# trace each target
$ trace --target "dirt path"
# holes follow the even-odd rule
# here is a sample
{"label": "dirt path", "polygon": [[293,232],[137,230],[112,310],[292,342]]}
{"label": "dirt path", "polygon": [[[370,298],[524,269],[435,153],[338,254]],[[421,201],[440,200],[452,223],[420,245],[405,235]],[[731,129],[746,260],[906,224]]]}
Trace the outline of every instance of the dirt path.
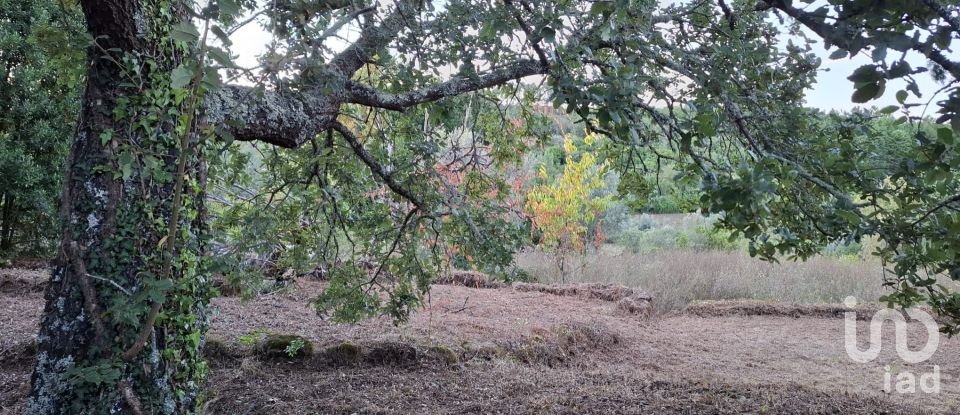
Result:
{"label": "dirt path", "polygon": [[[480,289],[435,285],[429,306],[404,325],[395,326],[388,319],[374,319],[354,325],[337,325],[321,319],[304,303],[321,288],[317,283],[301,283],[301,289],[289,295],[271,295],[244,303],[235,298],[218,298],[210,337],[235,346],[240,336],[259,330],[302,335],[315,342],[317,351],[346,342],[362,345],[397,341],[426,347],[440,345],[464,357],[469,350],[510,350],[536,353],[552,342],[567,342],[559,346],[565,360],[528,363],[515,352],[488,359],[474,359],[448,367],[418,366],[315,366],[247,357],[214,359],[211,383],[213,413],[651,413],[683,414],[790,413],[960,413],[960,341],[942,337],[938,351],[930,361],[915,365],[903,364],[895,353],[893,330],[884,330],[882,355],[868,364],[855,363],[845,354],[842,318],[800,318],[773,316],[726,316],[703,318],[684,314],[650,319],[621,313],[609,302],[506,289]],[[43,306],[39,293],[24,290],[0,295],[0,414],[18,406],[26,390],[30,360],[22,357]],[[893,375],[905,371],[921,374],[938,365],[942,381],[940,394],[893,394],[882,391],[887,365]],[[616,340],[596,349],[571,343],[591,340],[558,334],[570,327],[586,327],[588,333]],[[911,349],[917,350],[926,339],[920,324],[910,324]],[[866,338],[865,322],[860,322],[861,338]]]}

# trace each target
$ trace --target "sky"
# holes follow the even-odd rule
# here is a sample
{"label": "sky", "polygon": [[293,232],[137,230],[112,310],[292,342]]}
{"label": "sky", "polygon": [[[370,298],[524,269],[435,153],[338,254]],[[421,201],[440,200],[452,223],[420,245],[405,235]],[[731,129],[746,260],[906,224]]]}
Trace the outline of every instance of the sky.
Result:
{"label": "sky", "polygon": [[[847,78],[853,71],[863,65],[872,63],[871,59],[862,53],[852,58],[846,58],[838,60],[830,60],[829,56],[836,48],[826,51],[822,43],[818,40],[817,44],[812,45],[813,51],[822,61],[816,84],[806,93],[806,102],[807,106],[828,110],[849,110],[857,106],[874,106],[881,108],[890,105],[898,105],[895,96],[896,92],[904,88],[906,83],[901,80],[889,82],[882,97],[864,104],[855,104],[850,100],[854,90],[853,85]],[[940,87],[927,73],[915,75],[915,79],[923,96],[924,102]],[[906,58],[913,68],[926,67],[926,61],[917,54],[913,53]],[[897,52],[890,51],[891,56]]]}
{"label": "sky", "polygon": [[[891,105],[897,105],[895,93],[906,85],[904,81],[896,81],[888,83],[884,96],[865,104],[854,104],[851,100],[854,84],[846,78],[856,69],[865,64],[873,63],[865,51],[851,58],[832,60],[828,57],[835,49],[827,51],[818,37],[811,32],[807,32],[808,37],[818,42],[810,46],[822,62],[815,86],[806,93],[806,105],[826,111],[832,110],[845,111],[861,106],[882,108]],[[257,24],[250,24],[236,32],[232,37],[234,44],[231,50],[239,55],[237,63],[245,67],[251,67],[257,64],[256,57],[264,52],[271,36]],[[920,74],[915,77],[925,102],[939,87],[928,74]],[[927,66],[925,59],[913,52],[908,57],[908,61],[914,68]],[[673,3],[677,0],[660,0],[662,4]],[[960,58],[957,53],[947,53],[948,56]]]}

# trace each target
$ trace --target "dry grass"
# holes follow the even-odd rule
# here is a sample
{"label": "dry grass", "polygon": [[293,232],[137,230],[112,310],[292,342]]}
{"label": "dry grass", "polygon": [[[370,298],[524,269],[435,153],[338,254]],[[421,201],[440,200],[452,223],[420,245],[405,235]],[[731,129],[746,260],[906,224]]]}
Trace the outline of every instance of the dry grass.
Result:
{"label": "dry grass", "polygon": [[652,296],[639,289],[616,284],[594,283],[588,283],[557,285],[550,285],[535,283],[515,283],[512,288],[522,292],[539,292],[561,296],[574,296],[611,302],[616,302],[618,310],[631,314],[648,315],[651,310]]}
{"label": "dry grass", "polygon": [[771,316],[799,318],[803,317],[816,318],[843,318],[847,312],[855,312],[858,320],[870,320],[883,306],[879,304],[863,304],[851,309],[841,304],[811,304],[777,303],[753,300],[727,300],[723,301],[704,301],[692,303],[683,309],[685,314],[699,317],[754,316]]}
{"label": "dry grass", "polygon": [[[652,309],[651,305],[652,297],[642,290],[615,284],[595,283],[579,283],[559,285],[551,285],[536,283],[514,283],[511,288],[523,292],[537,292],[560,296],[569,296],[615,302],[618,310],[630,315],[649,315]],[[437,285],[450,285],[474,288],[498,289],[510,287],[506,284],[492,279],[485,274],[479,272],[455,270],[434,280],[433,283]]]}
{"label": "dry grass", "polygon": [[[930,361],[904,368],[920,373],[937,364],[945,377],[941,394],[887,394],[881,390],[885,367],[902,364],[894,350],[895,335],[892,325],[883,331],[883,355],[867,365],[850,361],[843,344],[843,319],[799,316],[783,317],[764,308],[739,315],[725,311],[706,318],[687,314],[640,319],[618,313],[615,303],[583,295],[567,296],[511,289],[478,289],[449,285],[433,286],[430,305],[400,326],[383,317],[348,326],[324,320],[304,306],[326,283],[306,280],[294,291],[259,296],[246,302],[230,297],[214,299],[210,335],[205,351],[211,365],[209,413],[258,413],[459,414],[463,413],[542,414],[632,413],[641,414],[959,414],[960,342],[942,336],[939,348]],[[44,302],[40,293],[28,291],[17,295],[0,294],[0,359],[0,414],[19,413],[29,386],[34,351],[30,347]],[[301,336],[316,345],[311,355],[301,359],[266,356],[241,340],[252,332],[262,330]],[[909,325],[912,351],[922,346],[924,327],[918,323]],[[868,325],[860,324],[860,338],[865,338]]]}
{"label": "dry grass", "polygon": [[[609,283],[641,288],[653,296],[653,307],[658,313],[680,310],[693,301],[747,299],[794,303],[840,303],[847,295],[852,295],[864,302],[877,300],[885,292],[882,286],[882,270],[878,262],[867,260],[855,260],[819,257],[803,262],[766,263],[740,252],[675,250],[645,254],[630,254],[607,248],[584,258],[581,270],[567,279],[583,283]],[[517,262],[520,267],[544,283],[557,283],[560,278],[549,255],[538,252],[528,252],[518,255]]]}
{"label": "dry grass", "polygon": [[931,414],[921,408],[891,402],[875,396],[830,393],[799,385],[746,385],[725,383],[721,381],[691,382],[661,379],[628,371],[584,371],[567,368],[550,368],[498,362],[492,362],[455,371],[416,370],[402,371],[380,368],[330,374],[277,363],[267,365],[260,376],[237,376],[237,369],[214,366],[210,394],[216,397],[209,413],[226,414],[267,413],[280,414],[515,414],[578,414],[734,415],[739,414],[822,415]]}
{"label": "dry grass", "polygon": [[504,288],[507,284],[492,279],[484,273],[473,271],[455,270],[451,270],[445,275],[439,276],[433,280],[433,284],[446,285],[455,285],[476,288]]}

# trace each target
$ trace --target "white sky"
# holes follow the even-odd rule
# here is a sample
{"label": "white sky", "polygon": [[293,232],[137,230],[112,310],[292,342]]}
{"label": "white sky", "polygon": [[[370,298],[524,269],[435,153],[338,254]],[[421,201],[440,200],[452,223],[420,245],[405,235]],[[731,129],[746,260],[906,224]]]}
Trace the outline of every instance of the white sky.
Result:
{"label": "white sky", "polygon": [[[853,83],[846,79],[855,69],[865,64],[870,64],[871,60],[865,52],[851,58],[832,60],[827,58],[834,49],[826,51],[816,35],[808,33],[809,38],[818,40],[816,44],[811,45],[818,57],[822,60],[821,69],[818,74],[816,84],[807,93],[805,102],[808,106],[826,110],[849,110],[859,106],[876,107],[880,108],[896,104],[895,93],[906,85],[903,81],[889,82],[883,97],[865,104],[855,104],[850,101],[853,90]],[[250,24],[235,33],[232,37],[234,44],[231,51],[239,55],[235,62],[244,67],[251,67],[257,64],[256,57],[264,52],[271,36],[257,24]],[[939,87],[928,74],[919,74],[915,76],[925,102]],[[927,66],[925,59],[916,53],[910,53],[907,60],[914,68]],[[948,57],[960,58],[956,52],[949,52]],[[663,3],[672,3],[676,0],[659,0]],[[888,55],[893,56],[900,52],[890,51]],[[921,110],[914,108],[914,115]],[[907,102],[913,102],[913,94]]]}
{"label": "white sky", "polygon": [[[883,97],[865,104],[852,104],[853,84],[847,78],[854,70],[863,65],[872,63],[871,59],[864,52],[852,58],[846,58],[838,60],[831,60],[827,57],[837,48],[826,51],[821,41],[813,46],[814,51],[822,61],[821,70],[818,74],[816,84],[806,93],[806,102],[808,106],[814,107],[826,110],[848,110],[858,106],[875,106],[880,108],[890,105],[898,105],[894,94],[906,86],[906,82],[899,80],[888,82]],[[932,94],[940,88],[929,74],[924,73],[913,76],[916,81],[923,96],[923,101],[930,99]],[[909,53],[907,59],[912,68],[926,67],[926,60],[916,53]],[[887,53],[891,56],[896,56],[901,52],[891,51]],[[907,103],[914,102],[915,98],[911,93]],[[919,111],[916,107],[913,112]]]}

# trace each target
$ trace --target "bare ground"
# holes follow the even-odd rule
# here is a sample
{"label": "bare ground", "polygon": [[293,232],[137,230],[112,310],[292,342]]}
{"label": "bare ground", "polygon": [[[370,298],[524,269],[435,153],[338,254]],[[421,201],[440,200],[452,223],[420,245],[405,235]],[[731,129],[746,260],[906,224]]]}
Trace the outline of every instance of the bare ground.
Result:
{"label": "bare ground", "polygon": [[[352,325],[341,325],[322,320],[305,303],[323,287],[318,283],[301,281],[298,291],[266,296],[244,303],[236,298],[218,298],[210,337],[211,375],[207,413],[249,414],[262,413],[303,414],[311,413],[430,414],[478,413],[795,414],[952,414],[960,412],[960,346],[957,339],[942,338],[937,354],[924,364],[907,365],[895,355],[893,330],[885,330],[883,354],[869,365],[852,362],[843,349],[843,320],[830,313],[804,312],[810,307],[727,303],[702,305],[694,311],[658,317],[642,317],[619,310],[614,302],[533,291],[434,286],[429,306],[400,327],[383,318]],[[0,280],[18,280],[0,293],[0,413],[18,413],[29,382],[32,337],[42,308],[42,296],[33,286],[42,282],[42,273],[18,270],[0,270]],[[315,354],[306,360],[267,358],[251,353],[238,339],[256,331],[302,335],[315,343]],[[899,371],[924,372],[938,364],[942,378],[940,394],[896,394],[882,391],[886,365],[895,376]],[[926,339],[921,325],[910,325],[912,350],[917,350]],[[865,323],[861,321],[861,338],[865,338]]]}

